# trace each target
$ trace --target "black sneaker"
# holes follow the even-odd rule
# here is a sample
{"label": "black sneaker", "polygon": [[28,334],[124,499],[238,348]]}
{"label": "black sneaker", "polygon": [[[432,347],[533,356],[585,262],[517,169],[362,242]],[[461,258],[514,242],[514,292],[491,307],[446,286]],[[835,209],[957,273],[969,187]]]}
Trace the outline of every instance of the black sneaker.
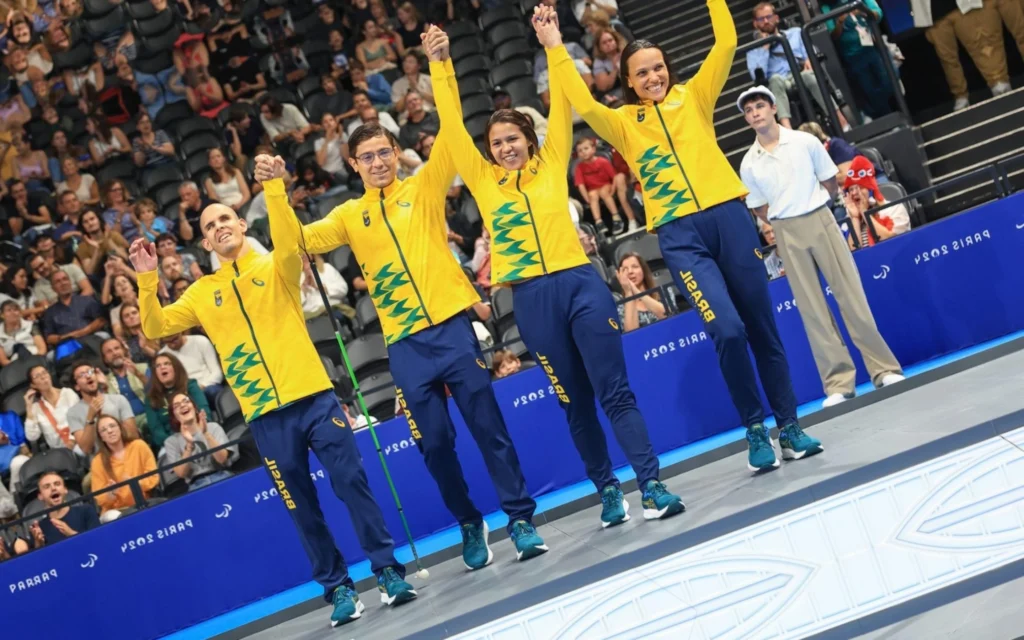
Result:
{"label": "black sneaker", "polygon": [[615,216],[612,221],[612,232],[613,236],[618,236],[625,232],[626,227],[621,217]]}

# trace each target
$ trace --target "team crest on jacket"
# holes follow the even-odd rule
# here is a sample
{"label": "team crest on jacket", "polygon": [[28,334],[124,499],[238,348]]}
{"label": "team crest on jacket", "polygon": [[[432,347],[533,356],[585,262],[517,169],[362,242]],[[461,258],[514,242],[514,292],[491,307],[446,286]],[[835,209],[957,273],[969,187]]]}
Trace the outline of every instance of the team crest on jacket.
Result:
{"label": "team crest on jacket", "polygon": [[221,291],[219,290],[215,290],[214,293],[214,298],[215,304],[218,308],[219,307],[221,306],[223,301],[222,298]]}
{"label": "team crest on jacket", "polygon": [[370,226],[370,219],[368,210],[364,210],[362,213],[363,223],[366,227]]}
{"label": "team crest on jacket", "polygon": [[476,358],[476,362],[480,368],[485,369],[487,368],[485,363],[482,359]]}
{"label": "team crest on jacket", "polygon": [[399,200],[398,203],[399,207],[407,208],[411,206],[411,203],[404,201]]}
{"label": "team crest on jacket", "polygon": [[763,255],[760,249],[756,248],[755,247],[754,252],[758,259],[763,260]]}
{"label": "team crest on jacket", "polygon": [[637,115],[637,121],[638,123],[642,123],[644,121],[645,117],[645,110],[642,108],[638,110]]}
{"label": "team crest on jacket", "polygon": [[499,182],[499,186],[504,186],[507,182],[509,177],[506,173]]}
{"label": "team crest on jacket", "polygon": [[617,322],[612,318],[609,318],[608,321],[609,325],[615,330],[617,331],[619,330],[619,326]]}
{"label": "team crest on jacket", "polygon": [[261,287],[265,286],[265,282],[259,279],[253,277],[252,281],[254,285]]}

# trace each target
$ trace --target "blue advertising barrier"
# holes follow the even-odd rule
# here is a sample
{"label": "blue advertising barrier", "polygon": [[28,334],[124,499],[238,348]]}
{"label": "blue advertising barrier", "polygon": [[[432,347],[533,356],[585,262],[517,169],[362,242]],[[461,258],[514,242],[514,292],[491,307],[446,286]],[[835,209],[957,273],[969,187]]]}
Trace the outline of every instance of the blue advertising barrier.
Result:
{"label": "blue advertising barrier", "polygon": [[[290,521],[266,473],[258,469],[0,565],[0,613],[10,637],[70,637],[82,635],[113,640],[158,637],[309,581],[310,569]],[[902,364],[909,365],[1024,329],[1024,271],[1018,267],[1024,248],[1024,193],[925,227],[855,254],[878,325]],[[713,347],[695,313],[685,313],[623,336],[630,377],[658,453],[737,427],[739,417],[729,401]],[[519,451],[531,493],[539,495],[586,479],[583,467],[569,437],[566,422],[543,372],[536,367],[496,383],[497,395]],[[384,422],[377,431],[416,538],[454,525],[409,435],[404,418]],[[822,397],[822,388],[789,286],[784,279],[771,283],[776,315],[792,368],[796,392],[801,403]],[[480,456],[456,410],[451,407],[459,438],[457,448],[473,498],[483,513],[496,511],[499,505]],[[349,563],[363,559],[343,505],[334,497],[322,467],[313,459],[311,472],[320,493],[324,512]],[[395,538],[403,543],[402,530],[368,432],[356,433],[373,489]],[[616,467],[625,462],[609,431],[609,442]],[[857,355],[858,383],[868,379]],[[685,496],[686,476],[672,482]]]}

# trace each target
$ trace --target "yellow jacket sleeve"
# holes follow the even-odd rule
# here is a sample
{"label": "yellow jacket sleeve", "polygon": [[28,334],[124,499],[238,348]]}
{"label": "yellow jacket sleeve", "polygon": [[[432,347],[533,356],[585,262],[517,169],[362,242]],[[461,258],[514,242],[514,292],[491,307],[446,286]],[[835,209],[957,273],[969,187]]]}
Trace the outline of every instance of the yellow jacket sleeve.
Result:
{"label": "yellow jacket sleeve", "polygon": [[[311,254],[321,254],[329,252],[341,246],[349,243],[348,235],[341,216],[345,206],[358,201],[351,200],[335,208],[326,218],[301,227],[301,242],[305,251]],[[269,214],[269,199],[268,201],[268,216]]]}
{"label": "yellow jacket sleeve", "polygon": [[[446,192],[453,182],[457,172],[453,158],[451,127],[450,119],[447,128],[443,122],[434,144],[429,160],[424,167],[415,177],[428,193],[441,192]],[[461,104],[453,67],[450,59],[443,62],[430,62],[430,72],[436,100],[438,89],[435,78],[444,78],[444,82],[455,104]],[[441,207],[441,216],[445,213]]]}
{"label": "yellow jacket sleeve", "polygon": [[725,0],[707,0],[715,39],[715,43],[697,72],[686,85],[688,93],[696,99],[703,114],[712,122],[716,102],[729,76],[737,45],[737,34],[734,21]]}
{"label": "yellow jacket sleeve", "polygon": [[[566,172],[571,158],[573,145],[572,106],[566,91],[562,82],[550,82],[550,106],[547,132],[541,152],[541,158],[546,162],[552,162]],[[549,69],[554,66],[553,50],[547,50]]]}
{"label": "yellow jacket sleeve", "polygon": [[[597,134],[621,151],[625,151],[628,132],[622,114],[603,105],[594,99],[590,91],[576,69],[574,62],[563,45],[547,51],[549,67],[549,85],[552,89],[557,86],[566,94],[571,105]],[[551,105],[555,108],[555,100],[552,94]],[[551,126],[549,122],[549,136]]]}
{"label": "yellow jacket sleeve", "polygon": [[263,184],[268,215],[270,236],[274,249],[272,253],[275,266],[286,278],[297,280],[302,270],[301,258],[299,254],[302,226],[294,211],[289,204],[285,185],[283,179],[273,179]]}
{"label": "yellow jacket sleeve", "polygon": [[147,338],[154,340],[170,335],[180,333],[200,324],[193,305],[193,288],[186,289],[179,300],[165,307],[161,307],[157,292],[159,280],[156,270],[138,273],[139,300],[142,329]]}
{"label": "yellow jacket sleeve", "polygon": [[475,191],[481,179],[485,177],[491,165],[481,156],[464,125],[458,94],[450,90],[446,68],[440,64],[432,63],[430,69],[436,108],[441,122],[441,129],[449,145],[457,151],[453,154],[455,168],[471,191]]}

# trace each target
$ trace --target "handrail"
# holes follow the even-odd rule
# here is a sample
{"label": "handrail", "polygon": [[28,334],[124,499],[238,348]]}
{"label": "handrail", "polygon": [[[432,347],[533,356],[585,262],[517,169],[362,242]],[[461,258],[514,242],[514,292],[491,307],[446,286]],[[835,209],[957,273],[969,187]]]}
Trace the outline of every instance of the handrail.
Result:
{"label": "handrail", "polygon": [[[859,10],[864,13],[876,48],[880,49],[882,60],[900,111],[908,123],[912,122],[910,111],[900,87],[900,80],[883,39],[878,23],[873,13],[860,0],[856,0],[814,18],[802,26],[802,36],[805,46],[809,53],[815,50],[810,36],[812,28],[843,15]],[[829,95],[822,66],[816,55],[810,55],[811,64],[815,72],[816,81],[823,96]],[[839,129],[837,108],[831,100],[826,99],[826,108],[835,129]],[[859,116],[860,110],[851,96],[847,102],[855,107]],[[844,137],[842,130],[832,132],[840,137]]]}
{"label": "handrail", "polygon": [[[797,61],[787,38],[779,33],[765,38],[758,39],[737,47],[734,54],[736,56],[773,42],[780,43],[790,68],[791,74],[795,80],[794,84],[797,90],[799,99],[806,113],[814,114],[813,103],[805,86],[800,80],[801,67]],[[681,76],[698,71],[704,60],[687,65],[680,70]]]}

